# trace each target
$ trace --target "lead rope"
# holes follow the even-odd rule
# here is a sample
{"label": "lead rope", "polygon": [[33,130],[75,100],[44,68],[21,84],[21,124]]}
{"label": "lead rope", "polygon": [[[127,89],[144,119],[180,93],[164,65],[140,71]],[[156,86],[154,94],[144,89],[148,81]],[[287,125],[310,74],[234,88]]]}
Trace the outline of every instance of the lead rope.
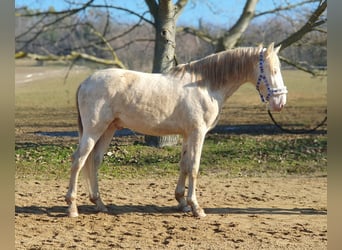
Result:
{"label": "lead rope", "polygon": [[[287,133],[296,134],[300,134],[311,133],[317,130],[317,129],[325,124],[327,120],[327,114],[325,117],[320,123],[313,128],[311,129],[287,129],[282,126],[277,122],[276,121],[273,116],[270,110],[268,108],[268,113],[271,119],[276,126],[281,130]],[[326,111],[327,113],[327,110]]]}

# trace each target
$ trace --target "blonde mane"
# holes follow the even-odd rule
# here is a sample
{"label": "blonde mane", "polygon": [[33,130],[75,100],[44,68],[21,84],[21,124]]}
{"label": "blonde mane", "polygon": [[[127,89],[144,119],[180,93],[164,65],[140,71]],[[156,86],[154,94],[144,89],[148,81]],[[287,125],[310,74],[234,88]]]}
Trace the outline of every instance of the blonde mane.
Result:
{"label": "blonde mane", "polygon": [[260,47],[244,47],[228,50],[210,55],[202,59],[185,64],[181,64],[171,69],[168,74],[172,76],[182,78],[185,73],[190,73],[191,79],[199,85],[209,84],[211,89],[214,90],[222,87],[228,82],[234,82],[244,80],[246,81],[251,74],[254,74],[253,70],[257,64],[259,57]]}

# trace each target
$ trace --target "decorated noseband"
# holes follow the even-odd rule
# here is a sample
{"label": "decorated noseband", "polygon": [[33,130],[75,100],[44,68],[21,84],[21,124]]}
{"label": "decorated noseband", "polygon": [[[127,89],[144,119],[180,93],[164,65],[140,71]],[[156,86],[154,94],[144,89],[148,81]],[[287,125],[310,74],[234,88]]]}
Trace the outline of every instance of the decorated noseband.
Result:
{"label": "decorated noseband", "polygon": [[[271,88],[267,80],[264,69],[264,50],[266,49],[264,49],[260,51],[259,60],[259,69],[260,71],[256,86],[256,88],[258,91],[262,102],[267,102],[271,96],[276,95],[284,94],[288,93],[286,86],[279,88]],[[260,89],[260,85],[263,81],[267,89],[267,95],[266,97],[261,93]]]}

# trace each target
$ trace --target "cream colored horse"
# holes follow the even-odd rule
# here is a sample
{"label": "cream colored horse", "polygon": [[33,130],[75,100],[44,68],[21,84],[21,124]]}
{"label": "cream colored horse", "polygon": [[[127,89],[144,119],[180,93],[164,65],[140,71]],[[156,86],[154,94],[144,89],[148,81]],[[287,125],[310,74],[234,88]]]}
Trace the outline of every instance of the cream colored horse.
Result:
{"label": "cream colored horse", "polygon": [[[272,110],[280,111],[286,103],[286,95],[287,91],[282,79],[278,55],[279,47],[274,48],[273,42],[266,50],[262,46],[250,48],[238,48],[211,55],[200,60],[176,66],[169,73],[161,74],[154,74],[118,69],[111,69],[101,70],[93,74],[80,85],[77,94],[77,103],[79,118],[79,145],[73,156],[69,189],[66,196],[66,200],[69,206],[68,211],[70,217],[78,216],[76,201],[77,193],[77,182],[80,171],[83,167],[90,194],[90,199],[96,206],[97,210],[104,212],[107,210],[99,195],[97,175],[97,170],[116,130],[126,128],[145,134],[158,136],[172,134],[178,134],[183,136],[183,143],[180,164],[180,173],[174,196],[179,203],[178,208],[183,211],[192,211],[194,216],[202,217],[206,215],[203,209],[199,206],[196,196],[196,186],[202,148],[206,133],[215,126],[219,118],[220,111],[225,101],[244,83],[249,82],[255,84],[263,101],[268,101]],[[187,196],[185,198],[185,184],[187,176],[189,181]]]}

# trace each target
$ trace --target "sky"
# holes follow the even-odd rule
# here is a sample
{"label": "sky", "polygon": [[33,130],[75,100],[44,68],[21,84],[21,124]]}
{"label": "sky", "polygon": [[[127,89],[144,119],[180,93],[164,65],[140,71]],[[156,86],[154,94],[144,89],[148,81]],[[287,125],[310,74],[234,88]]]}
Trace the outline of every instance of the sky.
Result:
{"label": "sky", "polygon": [[[177,25],[192,26],[197,27],[200,19],[204,22],[212,24],[221,27],[228,27],[235,23],[242,11],[246,0],[189,0],[189,1],[178,20]],[[32,9],[47,10],[51,5],[57,10],[62,10],[69,7],[69,2],[83,3],[87,1],[85,0],[17,0],[15,2],[15,7],[27,6]],[[144,0],[128,0],[124,1],[120,0],[96,0],[95,3],[103,3],[107,1],[107,3],[133,10],[139,13],[143,13],[148,10]],[[257,5],[256,12],[259,12],[275,8],[276,6],[285,2],[292,3],[299,2],[303,0],[260,0]],[[132,15],[129,15],[125,12],[114,10],[111,16],[120,21],[131,19],[132,22],[136,21]]]}

